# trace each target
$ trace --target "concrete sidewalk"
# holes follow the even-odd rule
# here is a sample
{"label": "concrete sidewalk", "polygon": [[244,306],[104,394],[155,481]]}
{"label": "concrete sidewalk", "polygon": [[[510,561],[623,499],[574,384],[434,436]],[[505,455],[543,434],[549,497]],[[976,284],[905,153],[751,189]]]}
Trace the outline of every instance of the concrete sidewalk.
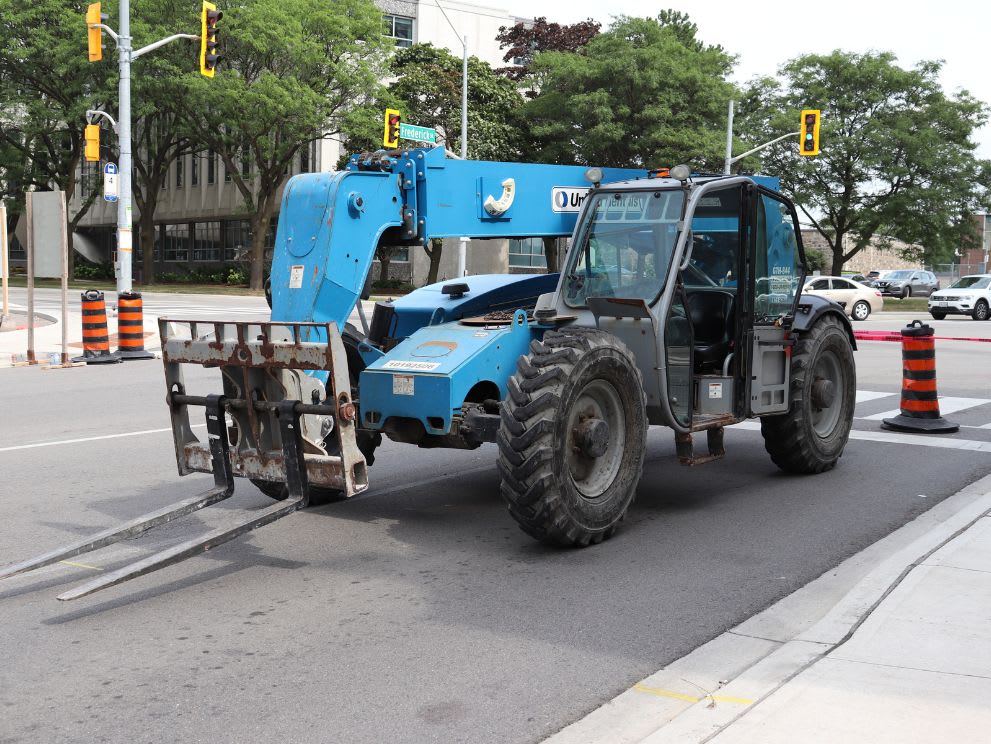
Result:
{"label": "concrete sidewalk", "polygon": [[[549,739],[548,744],[602,743],[683,744],[707,742],[722,744],[929,742],[991,741],[991,543],[991,475],[949,499],[823,577],[639,683]],[[836,596],[836,576],[847,573],[846,591]],[[858,566],[869,566],[854,583]]]}
{"label": "concrete sidewalk", "polygon": [[[722,744],[773,744],[779,742],[960,742],[987,741],[991,736],[991,584],[991,519],[986,513],[963,532],[912,567],[869,614],[852,629],[851,635],[752,705],[746,707],[730,724],[703,733],[701,740]],[[644,742],[688,741],[675,730],[662,729]]]}
{"label": "concrete sidewalk", "polygon": [[[62,348],[62,315],[35,311],[36,317],[44,320],[44,324],[34,328],[34,343],[35,357],[41,364],[58,363]],[[7,367],[25,360],[28,346],[28,329],[0,332],[0,368]],[[80,303],[77,295],[70,298],[67,316],[67,351],[70,358],[83,355],[82,334],[82,320]],[[157,316],[145,311],[143,318],[146,350],[157,352],[160,348],[157,329]],[[106,299],[109,336],[111,350],[117,349],[115,298],[108,295]],[[23,305],[16,305],[15,310],[27,314]]]}
{"label": "concrete sidewalk", "polygon": [[[158,317],[200,319],[202,312],[196,309],[187,309],[182,303],[212,295],[177,295],[180,301],[174,308],[164,309],[158,295],[150,302],[146,294],[143,318],[143,325],[145,336],[145,349],[159,356],[161,347],[158,329]],[[60,313],[53,313],[47,310],[43,312],[35,311],[35,315],[43,319],[46,323],[34,329],[35,358],[43,365],[58,363],[61,350],[62,326]],[[26,329],[0,332],[0,369],[25,360],[28,343],[28,333]],[[67,328],[68,353],[70,358],[82,356],[82,319],[79,295],[70,293]],[[116,293],[107,292],[105,296],[111,350],[117,349]],[[247,319],[244,308],[236,309],[227,314],[222,307],[209,312],[210,319],[221,319],[233,321],[243,321]],[[363,307],[369,321],[374,308],[374,302],[363,300]],[[12,303],[12,309],[26,317],[25,303]],[[264,305],[253,318],[268,318],[268,308]],[[356,310],[348,320],[357,327],[362,327]]]}

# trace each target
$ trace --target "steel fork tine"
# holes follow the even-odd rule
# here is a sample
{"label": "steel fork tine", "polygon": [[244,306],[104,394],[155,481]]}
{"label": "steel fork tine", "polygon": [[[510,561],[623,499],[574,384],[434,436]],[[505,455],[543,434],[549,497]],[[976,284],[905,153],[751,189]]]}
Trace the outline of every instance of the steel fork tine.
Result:
{"label": "steel fork tine", "polygon": [[303,499],[296,498],[284,501],[265,508],[250,519],[242,521],[231,526],[221,527],[205,535],[178,544],[116,570],[95,578],[58,596],[57,600],[66,601],[76,599],[181,561],[187,558],[207,551],[258,527],[262,526],[289,514],[303,506]]}
{"label": "steel fork tine", "polygon": [[0,570],[0,579],[56,563],[63,560],[89,552],[137,535],[151,528],[168,522],[227,498],[229,494],[222,488],[214,488],[202,494],[168,506],[65,546],[28,560],[8,566]]}

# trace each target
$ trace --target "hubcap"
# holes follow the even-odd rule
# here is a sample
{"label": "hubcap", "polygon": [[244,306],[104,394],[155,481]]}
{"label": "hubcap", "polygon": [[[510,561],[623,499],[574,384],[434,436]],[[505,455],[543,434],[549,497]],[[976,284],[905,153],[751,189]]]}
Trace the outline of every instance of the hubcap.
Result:
{"label": "hubcap", "polygon": [[830,436],[839,422],[843,401],[837,393],[843,389],[844,373],[841,363],[833,351],[826,351],[817,359],[813,373],[813,381],[811,387],[811,421],[814,431],[822,438]]}
{"label": "hubcap", "polygon": [[620,394],[610,382],[600,379],[591,381],[583,388],[569,414],[566,429],[569,433],[568,449],[565,458],[572,481],[581,495],[587,499],[594,499],[602,495],[614,481],[619,472],[625,444],[625,415]]}

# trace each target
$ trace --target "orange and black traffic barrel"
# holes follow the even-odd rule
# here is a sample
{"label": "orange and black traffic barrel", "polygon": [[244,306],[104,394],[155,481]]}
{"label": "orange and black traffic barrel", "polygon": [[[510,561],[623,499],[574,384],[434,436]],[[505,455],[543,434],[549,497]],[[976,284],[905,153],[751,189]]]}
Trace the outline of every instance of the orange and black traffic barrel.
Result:
{"label": "orange and black traffic barrel", "polygon": [[119,355],[110,351],[108,324],[106,310],[106,306],[103,292],[94,289],[82,293],[81,300],[83,344],[83,356],[73,358],[72,362],[84,362],[88,364],[117,363],[122,361]]}
{"label": "orange and black traffic barrel", "polygon": [[882,428],[903,431],[930,433],[950,433],[958,431],[959,425],[951,423],[941,417],[937,392],[934,331],[931,327],[916,320],[901,330],[903,366],[903,376],[899,416],[883,420]]}
{"label": "orange and black traffic barrel", "polygon": [[143,318],[143,302],[141,294],[136,292],[119,293],[118,300],[118,354],[123,360],[146,359],[151,359],[155,358],[153,354],[145,350],[144,345]]}

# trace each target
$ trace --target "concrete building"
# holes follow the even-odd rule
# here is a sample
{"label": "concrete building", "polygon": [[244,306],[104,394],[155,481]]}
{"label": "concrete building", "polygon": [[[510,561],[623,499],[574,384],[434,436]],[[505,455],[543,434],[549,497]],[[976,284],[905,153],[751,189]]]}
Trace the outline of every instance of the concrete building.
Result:
{"label": "concrete building", "polygon": [[[185,156],[173,163],[156,211],[156,274],[179,274],[234,264],[250,250],[250,228],[238,190],[227,175],[222,161],[212,153]],[[506,66],[496,38],[500,27],[513,25],[522,20],[501,9],[450,0],[375,0],[383,13],[384,31],[400,47],[429,42],[460,57],[463,50],[462,38],[467,35],[469,53],[496,67]],[[468,273],[505,272],[509,266],[530,271],[544,271],[542,248],[537,256],[532,253],[541,241],[473,241],[468,250]],[[76,244],[86,246],[86,257],[110,260],[115,246],[116,205],[98,198],[80,223]],[[336,140],[324,139],[312,143],[292,164],[292,174],[334,170],[347,146]],[[392,259],[390,273],[394,278],[423,284],[430,262],[421,248],[399,249]],[[446,241],[440,277],[456,275],[457,240]],[[102,163],[84,163],[79,179],[102,179]],[[136,281],[141,281],[141,258],[136,252],[133,263]],[[139,216],[135,205],[134,228],[137,234]],[[275,224],[267,240],[274,245]],[[135,251],[141,244],[135,234]]]}

